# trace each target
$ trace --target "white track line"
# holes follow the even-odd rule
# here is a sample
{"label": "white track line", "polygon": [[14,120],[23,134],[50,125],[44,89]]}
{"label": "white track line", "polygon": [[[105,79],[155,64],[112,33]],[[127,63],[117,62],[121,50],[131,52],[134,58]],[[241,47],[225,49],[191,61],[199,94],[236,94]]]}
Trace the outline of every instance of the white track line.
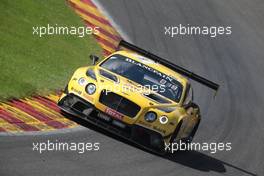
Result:
{"label": "white track line", "polygon": [[79,125],[80,126],[78,126],[71,128],[56,129],[49,131],[36,131],[28,132],[30,131],[19,132],[15,133],[17,132],[2,132],[0,133],[0,137],[3,136],[30,136],[35,135],[33,136],[43,135],[41,136],[49,135],[58,134],[62,134],[70,132],[83,131],[90,131],[90,129]]}
{"label": "white track line", "polygon": [[124,32],[121,28],[114,20],[108,12],[98,0],[92,0],[92,1],[97,7],[102,14],[107,17],[107,19],[110,23],[116,30],[121,36],[123,39],[129,42],[131,42],[132,41],[129,36],[128,36],[126,32]]}

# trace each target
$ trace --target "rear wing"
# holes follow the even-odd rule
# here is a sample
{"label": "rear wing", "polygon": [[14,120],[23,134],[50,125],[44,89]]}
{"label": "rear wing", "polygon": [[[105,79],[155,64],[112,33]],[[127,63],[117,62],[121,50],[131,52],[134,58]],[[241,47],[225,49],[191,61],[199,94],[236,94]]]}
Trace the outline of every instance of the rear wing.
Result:
{"label": "rear wing", "polygon": [[216,91],[219,89],[219,85],[211,81],[196,74],[184,68],[170,62],[169,61],[162,58],[134,45],[126,41],[122,40],[121,40],[119,44],[119,47],[123,47],[136,52],[144,56],[169,68],[187,77],[204,85]]}

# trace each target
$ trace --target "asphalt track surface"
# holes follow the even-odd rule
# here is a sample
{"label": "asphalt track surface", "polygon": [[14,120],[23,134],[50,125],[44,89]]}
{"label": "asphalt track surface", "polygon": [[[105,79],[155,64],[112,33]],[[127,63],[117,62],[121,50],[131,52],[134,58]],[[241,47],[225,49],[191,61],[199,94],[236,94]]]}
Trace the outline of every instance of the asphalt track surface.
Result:
{"label": "asphalt track surface", "polygon": [[[263,152],[264,146],[264,134],[263,113],[264,97],[263,93],[264,87],[263,79],[264,75],[264,36],[263,32],[264,26],[264,2],[259,0],[250,1],[244,0],[203,0],[199,1],[191,0],[147,0],[119,1],[99,0],[114,20],[134,43],[189,69],[219,83],[221,87],[215,99],[213,99],[213,92],[194,82],[195,100],[201,107],[203,118],[194,142],[232,142],[232,150],[227,152],[220,151],[215,154],[200,151],[182,152],[168,158],[162,158],[140,149],[113,136],[106,135],[103,131],[97,130],[89,124],[86,128],[55,134],[27,136],[0,136],[0,175],[116,175],[196,175],[264,175],[264,156]],[[225,36],[214,39],[208,37],[190,36],[170,38],[164,34],[164,26],[181,24],[187,24],[215,26],[232,25],[232,36]],[[100,151],[88,152],[81,154],[74,152],[45,152],[41,154],[32,150],[32,142],[38,142],[53,141],[57,140],[65,142],[100,142]]]}

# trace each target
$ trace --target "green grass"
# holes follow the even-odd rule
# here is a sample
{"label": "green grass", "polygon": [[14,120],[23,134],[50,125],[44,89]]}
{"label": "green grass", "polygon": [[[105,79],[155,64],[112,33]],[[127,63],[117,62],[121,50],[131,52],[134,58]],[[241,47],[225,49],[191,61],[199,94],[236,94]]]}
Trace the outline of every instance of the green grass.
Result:
{"label": "green grass", "polygon": [[62,26],[74,26],[76,27],[83,26],[83,23],[79,16],[66,4],[65,0],[5,0],[0,2],[0,66],[0,99],[7,99],[13,97],[20,98],[34,93],[45,94],[55,90],[62,89],[66,84],[71,75],[75,69],[81,66],[88,65],[90,62],[88,55],[92,53],[100,56],[101,50],[91,35],[82,38],[72,35],[52,35],[40,37],[33,35],[33,26],[48,26],[46,24]]}

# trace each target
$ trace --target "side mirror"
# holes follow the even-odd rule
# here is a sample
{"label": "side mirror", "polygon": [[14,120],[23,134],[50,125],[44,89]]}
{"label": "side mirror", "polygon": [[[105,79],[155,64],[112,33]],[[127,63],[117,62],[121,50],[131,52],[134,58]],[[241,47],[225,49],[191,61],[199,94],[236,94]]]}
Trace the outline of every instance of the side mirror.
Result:
{"label": "side mirror", "polygon": [[92,64],[94,65],[99,61],[99,57],[95,55],[90,55],[90,59],[92,60]]}

